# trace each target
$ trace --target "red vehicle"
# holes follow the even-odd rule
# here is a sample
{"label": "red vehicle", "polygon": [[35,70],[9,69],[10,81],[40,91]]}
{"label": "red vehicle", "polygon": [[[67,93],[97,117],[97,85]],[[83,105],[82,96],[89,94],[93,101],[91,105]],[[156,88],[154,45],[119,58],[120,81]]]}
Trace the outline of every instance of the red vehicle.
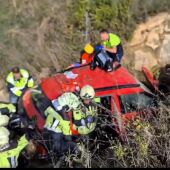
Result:
{"label": "red vehicle", "polygon": [[[77,87],[81,87],[88,84],[94,87],[96,93],[96,97],[101,97],[101,104],[105,107],[110,110],[113,115],[122,118],[118,120],[127,120],[132,119],[138,114],[138,110],[149,109],[153,105],[154,101],[154,95],[140,82],[123,67],[122,66],[111,72],[106,72],[97,67],[95,70],[91,70],[87,64],[86,66],[82,66],[78,68],[73,68],[68,71],[63,73],[59,73],[54,76],[49,78],[43,79],[40,85],[42,90],[47,98],[51,100],[55,99],[63,93],[69,91],[75,92]],[[30,113],[30,118],[35,115],[38,115],[38,112],[29,98],[31,97],[29,90],[24,96],[25,100],[24,101],[25,110]],[[39,129],[43,129],[44,120],[42,116],[38,116],[38,125]],[[117,119],[113,119],[114,123],[118,124]],[[118,129],[120,132],[120,123]]]}

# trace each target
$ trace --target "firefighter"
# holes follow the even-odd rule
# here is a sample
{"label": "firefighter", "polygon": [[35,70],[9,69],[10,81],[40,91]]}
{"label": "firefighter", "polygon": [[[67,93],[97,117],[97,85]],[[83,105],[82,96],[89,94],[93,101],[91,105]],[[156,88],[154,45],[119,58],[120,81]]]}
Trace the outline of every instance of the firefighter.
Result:
{"label": "firefighter", "polygon": [[[73,112],[73,122],[76,127],[77,130],[80,135],[85,135],[89,134],[94,131],[95,128],[97,123],[97,107],[91,102],[93,101],[101,100],[98,98],[95,99],[95,93],[95,92],[93,87],[89,85],[85,85],[85,86],[81,88],[80,95],[80,96],[82,100],[83,105],[75,110]],[[99,102],[101,101],[97,101]]]}
{"label": "firefighter", "polygon": [[27,149],[27,153],[32,154],[34,151],[35,153],[35,147],[33,147],[34,143],[33,145],[32,140],[29,144],[27,137],[26,139],[26,135],[23,135],[18,141],[10,141],[10,133],[8,129],[5,127],[8,125],[9,121],[9,117],[6,115],[0,115],[0,168],[16,168],[18,165],[18,159],[20,154],[23,149],[27,146],[26,151]]}
{"label": "firefighter", "polygon": [[16,106],[10,103],[1,102],[0,105],[0,114],[4,115],[8,115],[10,118],[15,112],[16,114]]}
{"label": "firefighter", "polygon": [[[63,94],[56,99],[52,101],[53,107],[49,106],[44,112],[47,118],[46,118],[44,138],[47,139],[47,138],[53,141],[54,150],[59,154],[62,153],[66,153],[69,149],[73,151],[78,149],[76,143],[72,141],[72,137],[76,134],[73,134],[73,129],[77,131],[77,135],[86,135],[90,133],[95,130],[97,119],[97,108],[91,104],[92,99],[94,99],[95,93],[94,88],[88,85],[86,85],[82,87],[80,91],[80,95],[81,99],[73,93],[69,92],[67,92]],[[73,124],[73,127],[71,127],[71,124]],[[70,115],[69,113],[71,113],[71,117]]]}
{"label": "firefighter", "polygon": [[[34,116],[40,116],[37,120],[37,128],[39,123],[42,123],[40,118],[41,117],[45,118],[45,123],[43,126],[43,132],[43,136],[49,149],[53,144],[53,148],[50,149],[55,151],[58,155],[62,154],[68,151],[69,149],[74,150],[74,148],[77,148],[76,143],[72,141],[73,134],[74,129],[78,133],[75,135],[87,134],[93,131],[95,127],[96,123],[96,111],[93,115],[93,109],[89,108],[89,111],[85,110],[90,103],[90,102],[94,97],[95,93],[93,88],[88,86],[84,86],[80,91],[80,97],[82,97],[83,101],[75,94],[71,92],[64,93],[56,99],[51,101],[44,95],[42,91],[38,90],[32,90],[31,97],[32,103],[37,109],[37,114],[39,114]],[[32,117],[33,112],[26,112],[27,117]],[[73,111],[78,111],[80,113],[74,112],[73,115]],[[26,93],[25,95],[22,97],[25,97]],[[26,109],[21,109],[24,110]],[[75,123],[74,121],[75,118]]]}
{"label": "firefighter", "polygon": [[49,106],[49,108],[48,106],[44,113],[47,118],[46,117],[46,122],[44,128],[44,137],[47,141],[47,144],[49,148],[51,144],[50,141],[52,141],[53,148],[51,148],[53,151],[54,149],[57,154],[59,156],[65,153],[70,149],[72,152],[75,148],[76,150],[76,143],[73,142],[71,138],[72,132],[71,134],[70,123],[70,119],[68,113],[70,111],[75,109],[79,107],[81,103],[80,102],[78,98],[75,94],[70,92],[66,92],[60,96],[55,100],[52,101],[53,107]]}
{"label": "firefighter", "polygon": [[0,127],[0,168],[16,168],[18,165],[18,159],[20,155],[24,148],[28,149],[27,150],[27,152],[31,153],[35,152],[35,147],[32,147],[32,145],[34,145],[31,141],[30,144],[26,136],[27,135],[23,135],[18,141],[10,141],[9,137],[10,135],[10,133],[8,129],[4,127]]}
{"label": "firefighter", "polygon": [[23,69],[21,69],[18,67],[14,67],[8,75],[6,79],[7,85],[8,90],[10,94],[10,103],[15,104],[17,103],[18,99],[27,88],[32,88],[34,85],[34,81],[30,74],[29,74],[27,70]]}
{"label": "firefighter", "polygon": [[120,38],[118,35],[114,34],[108,32],[108,30],[104,29],[100,31],[100,36],[102,41],[102,45],[103,45],[105,50],[108,54],[113,60],[113,62],[116,61],[121,62],[123,55],[123,49]]}

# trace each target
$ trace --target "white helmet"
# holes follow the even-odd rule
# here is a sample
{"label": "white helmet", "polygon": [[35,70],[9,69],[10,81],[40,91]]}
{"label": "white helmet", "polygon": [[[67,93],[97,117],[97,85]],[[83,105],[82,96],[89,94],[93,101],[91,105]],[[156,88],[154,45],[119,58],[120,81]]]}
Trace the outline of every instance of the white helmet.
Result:
{"label": "white helmet", "polygon": [[9,117],[6,115],[1,115],[0,113],[0,127],[3,126],[7,126],[9,121]]}
{"label": "white helmet", "polygon": [[70,109],[77,109],[80,105],[81,103],[76,95],[70,92],[67,92],[65,93],[58,98],[58,101],[59,105],[63,107],[63,106],[68,105]]}
{"label": "white helmet", "polygon": [[9,143],[9,137],[10,133],[7,128],[3,127],[0,127],[0,147],[1,147]]}
{"label": "white helmet", "polygon": [[86,85],[82,87],[80,93],[80,97],[83,99],[93,99],[95,95],[95,92],[93,87],[89,85]]}

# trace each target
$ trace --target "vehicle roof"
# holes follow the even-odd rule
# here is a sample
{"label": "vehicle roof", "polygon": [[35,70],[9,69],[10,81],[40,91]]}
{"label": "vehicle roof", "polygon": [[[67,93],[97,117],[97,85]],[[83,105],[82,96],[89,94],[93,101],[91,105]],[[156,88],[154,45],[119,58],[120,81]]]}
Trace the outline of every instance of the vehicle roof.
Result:
{"label": "vehicle roof", "polygon": [[64,73],[71,73],[76,76],[77,73],[77,77],[73,79],[69,78],[63,73],[59,73],[55,75],[52,77],[43,79],[41,83],[41,86],[44,92],[47,96],[48,98],[53,99],[54,99],[66,91],[74,91],[75,87],[74,83],[77,83],[80,88],[87,84],[93,86],[95,90],[102,89],[102,88],[122,86],[122,88],[125,86],[130,85],[136,87],[134,86],[139,86],[139,84],[133,75],[131,75],[128,71],[128,70],[123,67],[122,66],[115,70],[116,71],[108,72],[104,72],[106,71],[99,69],[101,68],[96,68],[95,70],[91,70],[89,66],[90,65],[84,66],[78,68],[74,68]]}

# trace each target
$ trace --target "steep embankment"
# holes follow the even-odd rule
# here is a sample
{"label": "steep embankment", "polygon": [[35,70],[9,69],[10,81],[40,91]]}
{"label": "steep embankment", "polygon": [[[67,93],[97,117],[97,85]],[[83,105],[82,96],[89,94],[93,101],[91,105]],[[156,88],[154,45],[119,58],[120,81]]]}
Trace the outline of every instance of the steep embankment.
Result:
{"label": "steep embankment", "polygon": [[0,0],[0,21],[1,25],[0,30],[0,65],[1,69],[0,74],[1,77],[0,82],[0,100],[5,100],[6,102],[8,98],[4,80],[5,80],[6,76],[12,67],[17,65],[24,68],[28,69],[38,84],[41,78],[48,76],[66,66],[73,61],[75,55],[70,48],[70,37],[69,30],[67,27],[67,18],[68,14],[67,7],[69,4],[69,0],[62,1],[48,0],[16,0],[6,1]]}
{"label": "steep embankment", "polygon": [[[8,94],[5,87],[5,78],[11,68],[15,65],[28,69],[33,76],[37,83],[44,77],[49,76],[59,70],[67,66],[74,61],[79,60],[79,53],[84,44],[84,32],[74,29],[70,19],[70,13],[69,9],[73,1],[73,0],[14,0],[8,1],[0,0],[0,24],[1,22],[0,31],[0,65],[1,69],[0,74],[1,77],[0,82],[0,100],[5,100],[6,102],[8,98]],[[161,14],[151,18],[147,23],[139,25],[135,33],[131,43],[127,44],[125,49],[127,57],[125,59],[126,66],[140,70],[141,66],[144,65],[150,67],[157,64],[159,57],[160,60],[165,62],[169,61],[169,25],[169,21],[166,14]],[[101,13],[99,9],[99,14]],[[84,19],[84,14],[82,16]],[[84,25],[84,20],[82,22]]]}

